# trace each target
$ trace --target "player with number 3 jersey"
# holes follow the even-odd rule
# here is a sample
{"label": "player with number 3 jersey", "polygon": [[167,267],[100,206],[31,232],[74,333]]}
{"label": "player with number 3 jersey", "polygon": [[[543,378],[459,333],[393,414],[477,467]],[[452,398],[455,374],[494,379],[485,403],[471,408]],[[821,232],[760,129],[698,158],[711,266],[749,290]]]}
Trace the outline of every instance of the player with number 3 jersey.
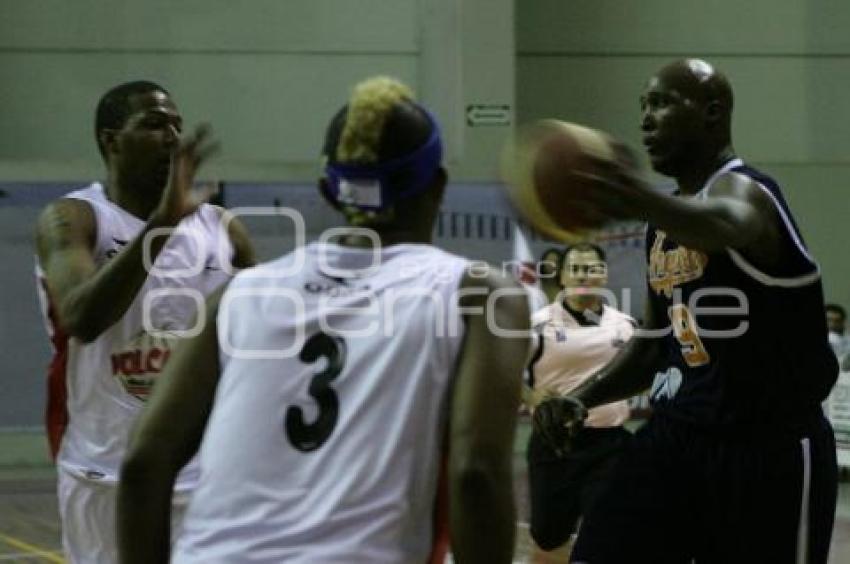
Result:
{"label": "player with number 3 jersey", "polygon": [[[504,277],[429,245],[446,178],[437,123],[401,82],[381,77],[358,84],[350,101],[331,121],[325,143],[326,168],[319,187],[327,200],[345,215],[350,228],[238,275],[218,299],[210,301],[205,331],[175,352],[162,387],[155,392],[124,465],[119,498],[121,556],[124,563],[168,562],[167,492],[179,466],[200,447],[201,478],[171,560],[177,563],[419,563],[443,561],[447,524],[456,562],[511,563],[516,520],[512,495],[512,448],[523,366],[528,352],[528,311],[524,291]],[[442,467],[450,500],[440,485]]]}

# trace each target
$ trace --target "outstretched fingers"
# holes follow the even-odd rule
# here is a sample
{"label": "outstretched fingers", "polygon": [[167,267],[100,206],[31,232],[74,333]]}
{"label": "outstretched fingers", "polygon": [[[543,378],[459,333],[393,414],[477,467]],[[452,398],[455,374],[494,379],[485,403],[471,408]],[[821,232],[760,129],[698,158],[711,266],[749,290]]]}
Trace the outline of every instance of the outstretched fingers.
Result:
{"label": "outstretched fingers", "polygon": [[186,158],[196,168],[210,157],[220,150],[220,145],[216,140],[212,138],[212,129],[210,125],[206,123],[202,123],[195,128],[194,132],[185,138],[181,143],[179,150],[179,156]]}
{"label": "outstretched fingers", "polygon": [[168,187],[164,192],[156,214],[164,222],[168,224],[175,223],[192,212],[215,195],[218,187],[210,186],[205,186],[198,189],[194,188],[195,178],[199,167],[220,150],[220,145],[212,136],[212,128],[207,124],[201,124],[190,134],[181,139],[179,146],[172,156],[172,164]]}

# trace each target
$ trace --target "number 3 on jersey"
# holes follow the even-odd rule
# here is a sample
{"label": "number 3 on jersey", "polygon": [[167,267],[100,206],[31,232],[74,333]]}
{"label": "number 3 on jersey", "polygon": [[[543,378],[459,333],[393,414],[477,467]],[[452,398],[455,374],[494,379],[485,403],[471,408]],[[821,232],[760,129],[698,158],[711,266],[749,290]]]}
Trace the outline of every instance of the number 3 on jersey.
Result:
{"label": "number 3 on jersey", "polygon": [[693,316],[686,306],[682,304],[677,304],[672,306],[668,309],[668,313],[672,326],[674,334],[681,346],[681,352],[684,359],[688,366],[693,367],[701,366],[710,362],[710,357],[696,331],[697,326]]}
{"label": "number 3 on jersey", "polygon": [[300,406],[289,406],[286,411],[285,426],[286,435],[292,445],[303,453],[317,450],[329,437],[337,424],[339,408],[338,396],[330,384],[342,371],[346,357],[346,346],[343,338],[330,336],[324,333],[318,333],[309,338],[299,354],[299,359],[306,364],[312,364],[322,357],[327,358],[327,365],[325,369],[315,374],[310,381],[308,392],[317,402],[319,410],[316,420],[311,423],[305,423],[303,411]]}

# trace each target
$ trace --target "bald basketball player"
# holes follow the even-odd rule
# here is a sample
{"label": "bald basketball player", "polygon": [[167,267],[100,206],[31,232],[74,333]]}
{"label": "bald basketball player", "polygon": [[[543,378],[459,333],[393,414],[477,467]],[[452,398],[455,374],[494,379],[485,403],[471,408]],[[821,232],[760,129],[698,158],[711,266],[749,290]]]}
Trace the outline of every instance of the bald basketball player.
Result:
{"label": "bald basketball player", "polygon": [[512,447],[528,340],[529,315],[525,291],[501,275],[431,246],[432,231],[447,177],[441,165],[442,143],[436,121],[405,85],[386,77],[359,83],[350,100],[329,123],[324,148],[326,167],[320,190],[351,226],[337,241],[314,243],[236,276],[219,301],[211,299],[203,333],[176,353],[139,426],[123,469],[119,503],[122,563],[150,564],[169,561],[169,493],[179,468],[201,447],[201,486],[192,498],[182,534],[171,557],[174,563],[232,564],[237,562],[375,564],[442,562],[437,524],[438,479],[444,449],[448,449],[449,524],[456,563],[506,564],[512,562],[515,518],[512,490]]}
{"label": "bald basketball player", "polygon": [[[253,251],[238,221],[230,222],[230,233],[221,228],[223,210],[205,203],[205,195],[192,190],[197,170],[216,148],[205,127],[183,136],[181,114],[168,92],[162,86],[142,80],[114,86],[98,101],[95,122],[96,140],[106,166],[106,179],[70,193],[46,206],[37,225],[38,284],[56,353],[50,366],[47,428],[50,447],[58,468],[58,490],[64,552],[70,563],[111,564],[118,562],[115,509],[119,467],[128,442],[129,429],[170,357],[175,333],[190,328],[197,311],[192,296],[200,301],[229,278],[229,266],[253,265]],[[186,495],[196,485],[197,467],[190,464],[175,485],[175,527],[179,522]]]}
{"label": "bald basketball player", "polygon": [[826,563],[836,503],[837,473],[833,432],[819,407],[837,378],[837,364],[827,342],[819,267],[806,246],[776,181],[737,158],[731,143],[732,89],[726,77],[703,59],[685,59],[668,64],[649,80],[641,100],[643,141],[654,170],[675,179],[679,190],[671,197],[655,191],[630,171],[610,164],[610,178],[584,197],[612,218],[639,218],[648,221],[648,327],[662,330],[635,340],[615,361],[567,396],[544,403],[536,412],[536,422],[556,445],[577,426],[584,409],[627,397],[651,386],[652,417],[626,452],[609,489],[585,517],[572,561],[594,563]]}

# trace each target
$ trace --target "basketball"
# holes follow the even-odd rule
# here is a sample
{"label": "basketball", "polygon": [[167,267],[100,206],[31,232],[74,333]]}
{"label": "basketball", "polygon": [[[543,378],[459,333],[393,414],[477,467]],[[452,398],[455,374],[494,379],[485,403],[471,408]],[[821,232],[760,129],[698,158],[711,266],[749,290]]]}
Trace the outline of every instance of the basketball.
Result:
{"label": "basketball", "polygon": [[581,238],[588,231],[602,226],[607,218],[586,201],[587,190],[599,190],[593,179],[582,175],[599,176],[604,174],[598,165],[598,160],[615,160],[617,156],[611,137],[603,132],[573,123],[550,119],[535,122],[520,129],[514,140],[506,145],[502,159],[502,173],[510,199],[522,217],[538,231],[557,240],[569,241]]}

